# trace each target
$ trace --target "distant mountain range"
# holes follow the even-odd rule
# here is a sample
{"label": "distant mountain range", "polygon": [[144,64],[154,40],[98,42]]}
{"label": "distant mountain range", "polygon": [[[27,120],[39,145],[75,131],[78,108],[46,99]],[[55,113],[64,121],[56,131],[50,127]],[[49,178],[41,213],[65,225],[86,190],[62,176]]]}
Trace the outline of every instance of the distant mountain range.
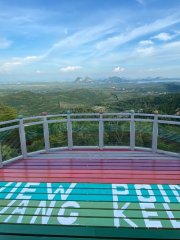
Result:
{"label": "distant mountain range", "polygon": [[174,78],[160,77],[151,78],[153,77],[148,77],[146,78],[139,78],[136,80],[141,81],[170,81],[175,80],[173,81],[180,80],[180,76],[179,78]]}
{"label": "distant mountain range", "polygon": [[144,82],[144,81],[146,82],[150,81],[154,82],[154,81],[158,82],[165,81],[180,81],[180,78],[173,78],[159,77],[153,78],[149,77],[145,78],[132,79],[128,79],[124,77],[117,77],[117,76],[105,78],[103,79],[93,79],[87,76],[84,80],[82,77],[77,77],[74,82],[75,83],[95,83],[93,82],[100,83],[110,84],[119,83],[131,82],[133,81]]}
{"label": "distant mountain range", "polygon": [[124,78],[122,78],[115,76],[113,77],[109,77],[105,79],[95,79],[97,80],[92,79],[89,77],[87,77],[84,79],[80,77],[77,77],[74,82],[75,83],[94,83],[94,82],[98,83],[96,82],[101,83],[119,83],[127,81],[126,78],[122,77]]}

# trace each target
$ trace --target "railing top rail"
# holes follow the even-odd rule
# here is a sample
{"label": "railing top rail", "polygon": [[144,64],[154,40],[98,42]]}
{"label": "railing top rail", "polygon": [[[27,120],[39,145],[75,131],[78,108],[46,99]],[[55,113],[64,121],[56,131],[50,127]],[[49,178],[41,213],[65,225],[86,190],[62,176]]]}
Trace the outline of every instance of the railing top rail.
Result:
{"label": "railing top rail", "polygon": [[158,117],[162,117],[173,118],[180,118],[180,116],[174,115],[159,115],[158,113]]}
{"label": "railing top rail", "polygon": [[10,123],[19,122],[19,119],[14,119],[16,120],[12,120],[1,122],[0,121],[0,125],[2,125]]}
{"label": "railing top rail", "polygon": [[[137,113],[129,113],[131,112],[124,113],[118,112],[120,113],[80,113],[62,114],[50,115],[46,115],[47,118],[65,117],[67,117],[69,114],[71,117],[78,116],[131,116],[131,114],[134,114],[132,115],[136,116],[152,117],[157,116],[163,118],[171,118],[180,119],[180,116],[175,115],[171,115],[153,114]],[[38,116],[23,118],[23,121],[26,121],[36,119],[42,119],[44,118],[43,114],[42,116]],[[12,120],[1,122],[0,121],[0,125],[3,125],[11,123],[19,122],[21,120],[19,119],[14,119],[16,120]]]}
{"label": "railing top rail", "polygon": [[23,120],[27,120],[36,119],[43,118],[45,116],[34,116],[36,117],[31,117],[23,118]]}
{"label": "railing top rail", "polygon": [[[134,113],[135,116],[145,116],[150,117],[151,115],[151,117],[155,116],[155,114],[151,114],[141,113]],[[158,114],[158,116],[159,116],[159,115]]]}
{"label": "railing top rail", "polygon": [[72,116],[98,116],[101,114],[97,113],[82,113],[78,114],[74,113],[69,114]]}
{"label": "railing top rail", "polygon": [[47,115],[45,116],[49,118],[52,117],[67,117],[68,114],[57,114],[55,115]]}
{"label": "railing top rail", "polygon": [[19,125],[16,125],[12,126],[0,128],[0,132],[1,132],[12,129],[19,128]]}
{"label": "railing top rail", "polygon": [[112,116],[123,115],[127,115],[125,116],[130,115],[132,114],[128,112],[129,113],[104,113],[101,115],[106,116]]}

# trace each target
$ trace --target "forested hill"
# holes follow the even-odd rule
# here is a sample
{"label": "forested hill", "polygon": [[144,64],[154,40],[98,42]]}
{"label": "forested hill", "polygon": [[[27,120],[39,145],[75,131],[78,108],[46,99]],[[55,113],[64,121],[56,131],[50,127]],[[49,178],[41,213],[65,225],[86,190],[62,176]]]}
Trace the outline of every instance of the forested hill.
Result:
{"label": "forested hill", "polygon": [[[96,112],[102,109],[106,112],[120,112],[129,111],[133,108],[137,112],[151,113],[156,110],[163,114],[178,114],[180,111],[180,93],[172,93],[153,95],[145,95],[138,97],[139,93],[125,93],[116,91],[116,94],[119,93],[118,98],[113,96],[112,92],[98,90],[94,91],[87,89],[77,89],[75,90],[44,94],[40,93],[36,93],[25,91],[19,93],[15,93],[8,95],[0,96],[0,102],[3,104],[0,104],[0,121],[3,121],[16,118],[18,113],[28,117],[29,116],[35,116],[40,114],[44,111],[46,111],[50,114],[65,113],[69,108],[73,113],[82,112]],[[126,101],[122,99],[126,97]],[[9,106],[11,107],[4,107]]]}
{"label": "forested hill", "polygon": [[168,93],[170,94],[155,95],[151,95],[138,98],[135,98],[124,101],[119,101],[115,103],[111,103],[111,104],[109,107],[113,106],[112,107],[121,112],[122,111],[133,109],[137,112],[138,111],[142,109],[143,112],[146,113],[151,113],[155,110],[157,110],[160,112],[158,113],[167,114],[171,114],[173,115],[178,113],[176,112],[180,112],[180,94],[178,93]]}
{"label": "forested hill", "polygon": [[34,116],[38,115],[45,111],[49,114],[56,114],[61,112],[62,110],[65,111],[68,109],[73,109],[81,107],[90,108],[94,106],[94,102],[102,101],[107,98],[107,94],[99,91],[94,91],[87,89],[77,89],[73,90],[60,92],[52,92],[44,94],[42,93],[35,93],[28,91],[23,91],[18,93],[14,93],[9,95],[0,96],[0,101],[5,105],[11,106],[18,110],[18,113],[23,115],[27,117]]}
{"label": "forested hill", "polygon": [[17,117],[17,110],[13,108],[6,106],[5,106],[0,103],[0,122],[6,121],[14,119],[18,118]]}

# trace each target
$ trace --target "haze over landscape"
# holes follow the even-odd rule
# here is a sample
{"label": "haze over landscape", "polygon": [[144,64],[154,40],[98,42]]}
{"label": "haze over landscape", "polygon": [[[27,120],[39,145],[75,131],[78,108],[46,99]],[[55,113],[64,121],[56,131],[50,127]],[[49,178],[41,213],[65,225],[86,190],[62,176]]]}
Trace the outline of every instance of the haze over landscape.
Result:
{"label": "haze over landscape", "polygon": [[149,77],[153,78],[157,77],[180,78],[180,0],[175,0],[171,1],[167,0],[130,0],[126,1],[112,0],[97,1],[93,0],[79,0],[73,1],[55,0],[51,1],[47,0],[16,1],[10,0],[0,0],[0,26],[1,30],[0,37],[0,82],[4,81],[55,80],[69,80],[74,81],[78,76],[84,78],[89,75],[92,78],[105,78],[113,76],[124,77],[131,79],[144,78]]}

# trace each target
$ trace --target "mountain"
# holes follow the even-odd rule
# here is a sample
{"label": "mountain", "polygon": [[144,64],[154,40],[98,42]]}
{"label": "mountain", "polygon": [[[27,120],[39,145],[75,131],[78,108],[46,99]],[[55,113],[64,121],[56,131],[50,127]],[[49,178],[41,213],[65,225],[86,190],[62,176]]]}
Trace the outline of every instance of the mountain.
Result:
{"label": "mountain", "polygon": [[84,81],[81,77],[77,77],[74,82],[75,83],[79,83]]}
{"label": "mountain", "polygon": [[124,77],[122,78],[115,76],[113,77],[108,77],[107,80],[106,78],[104,82],[107,83],[120,83],[125,81],[125,78]]}
{"label": "mountain", "polygon": [[87,76],[84,81],[87,82],[93,82],[94,80]]}

